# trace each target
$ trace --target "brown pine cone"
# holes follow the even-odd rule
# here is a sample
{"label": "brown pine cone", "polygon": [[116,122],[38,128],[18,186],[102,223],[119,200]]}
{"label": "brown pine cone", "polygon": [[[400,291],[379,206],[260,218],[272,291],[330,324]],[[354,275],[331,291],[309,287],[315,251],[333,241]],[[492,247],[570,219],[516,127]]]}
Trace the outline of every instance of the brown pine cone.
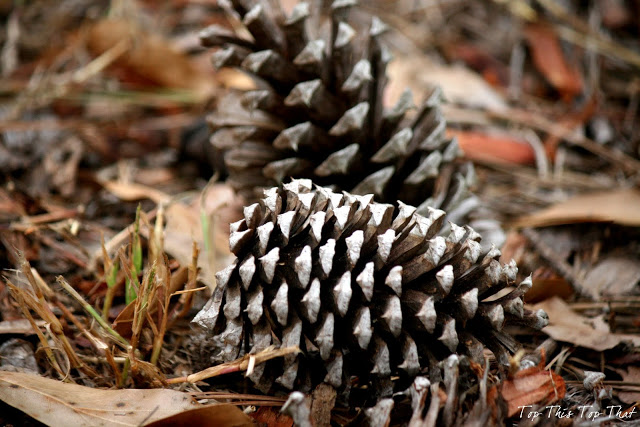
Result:
{"label": "brown pine cone", "polygon": [[[465,354],[481,362],[483,348],[489,348],[501,363],[508,365],[508,354],[517,351],[518,343],[504,331],[505,324],[521,324],[540,329],[546,325],[546,313],[523,310],[523,294],[532,286],[529,278],[515,287],[516,268],[515,261],[503,266],[498,261],[500,251],[493,249],[482,257],[478,234],[472,229],[451,224],[448,236],[439,235],[444,222],[445,212],[428,207],[426,217],[416,213],[416,208],[400,203],[399,208],[374,202],[371,195],[362,196],[332,192],[329,188],[314,187],[310,180],[295,180],[289,184],[266,191],[264,199],[244,209],[244,219],[231,225],[230,248],[238,259],[216,275],[218,285],[212,299],[193,320],[210,331],[212,337],[206,344],[213,352],[215,361],[226,362],[248,353],[255,353],[272,345],[279,347],[299,346],[303,353],[285,357],[283,367],[281,360],[259,365],[249,376],[259,389],[266,391],[276,382],[285,388],[306,390],[323,381],[339,388],[346,388],[356,376],[358,384],[379,384],[393,376],[410,379],[454,353]],[[515,286],[513,290],[495,299],[507,286]]]}
{"label": "brown pine cone", "polygon": [[385,70],[391,56],[380,40],[387,27],[375,16],[367,28],[353,28],[348,16],[357,3],[353,0],[336,0],[331,4],[328,24],[322,27],[320,13],[304,2],[297,5],[288,18],[279,10],[278,1],[263,2],[256,0],[232,0],[233,10],[239,14],[247,34],[234,33],[213,25],[200,33],[204,46],[222,48],[213,55],[216,67],[236,67],[254,77],[258,89],[239,94],[233,93],[221,101],[209,120],[214,131],[211,141],[227,168],[229,183],[252,202],[260,197],[263,189],[274,186],[291,178],[310,178],[317,184],[357,194],[374,194],[376,201],[394,203],[398,200],[418,206],[418,213],[427,214],[427,206],[445,209],[459,219],[477,206],[477,200],[469,197],[468,189],[474,179],[473,166],[458,159],[460,152],[456,140],[445,137],[445,121],[439,108],[441,94],[437,88],[419,108],[414,106],[411,91],[406,91],[391,109],[383,108],[384,90],[387,82]]}

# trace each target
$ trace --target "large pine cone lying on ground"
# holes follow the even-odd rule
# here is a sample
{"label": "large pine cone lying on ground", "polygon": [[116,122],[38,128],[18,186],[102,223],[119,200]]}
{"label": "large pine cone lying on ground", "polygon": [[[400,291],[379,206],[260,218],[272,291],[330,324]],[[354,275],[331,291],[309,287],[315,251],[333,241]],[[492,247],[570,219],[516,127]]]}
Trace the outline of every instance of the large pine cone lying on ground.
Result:
{"label": "large pine cone lying on ground", "polygon": [[[266,391],[276,382],[288,389],[308,389],[323,380],[338,388],[347,387],[356,376],[359,384],[377,384],[393,375],[409,379],[453,353],[461,353],[481,362],[484,347],[493,351],[499,362],[508,366],[508,354],[517,351],[517,342],[504,331],[505,324],[523,324],[539,329],[546,325],[546,313],[524,310],[522,296],[531,286],[530,278],[515,286],[517,268],[514,262],[502,266],[498,261],[500,251],[493,249],[482,257],[478,233],[469,227],[452,226],[448,236],[439,235],[446,213],[429,207],[426,216],[418,215],[415,208],[401,203],[399,208],[373,202],[371,197],[332,192],[329,188],[314,188],[310,180],[295,180],[281,188],[270,188],[263,200],[244,209],[244,219],[231,225],[230,246],[238,260],[217,274],[217,288],[211,300],[193,321],[209,329],[213,337],[208,343],[216,361],[231,361],[247,353],[255,353],[272,345],[279,347],[299,346],[303,353],[276,360],[257,366],[249,376],[259,388]],[[516,288],[505,293],[505,288],[512,285]]]}
{"label": "large pine cone lying on ground", "polygon": [[234,9],[239,15],[248,34],[233,33],[214,24],[201,33],[203,45],[222,48],[213,55],[217,67],[237,67],[254,77],[259,89],[240,94],[234,93],[219,102],[218,109],[209,117],[213,129],[212,142],[227,170],[229,183],[251,201],[261,196],[262,189],[277,185],[290,177],[312,179],[316,184],[360,194],[374,194],[376,201],[394,203],[398,200],[417,206],[419,214],[427,214],[427,206],[445,209],[458,219],[477,206],[476,198],[469,198],[468,189],[474,179],[473,166],[458,159],[460,152],[456,141],[445,137],[445,122],[439,108],[441,94],[437,89],[418,109],[414,106],[410,91],[405,92],[391,109],[383,109],[383,93],[387,82],[385,72],[390,55],[380,40],[387,27],[375,17],[367,28],[354,29],[347,22],[356,2],[352,0],[334,0],[327,23],[321,26],[321,13],[305,3],[299,3],[287,18],[277,7],[277,1],[265,2],[254,0],[231,0]]}

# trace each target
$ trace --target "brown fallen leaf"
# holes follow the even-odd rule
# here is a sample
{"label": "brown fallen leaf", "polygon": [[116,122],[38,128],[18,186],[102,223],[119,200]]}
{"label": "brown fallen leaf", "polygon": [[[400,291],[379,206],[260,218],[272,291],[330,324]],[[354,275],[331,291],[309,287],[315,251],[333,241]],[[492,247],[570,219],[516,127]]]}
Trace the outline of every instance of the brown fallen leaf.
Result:
{"label": "brown fallen leaf", "polygon": [[138,80],[145,80],[161,87],[187,89],[193,91],[193,95],[201,99],[206,99],[213,91],[215,84],[215,80],[209,72],[195,66],[186,55],[182,54],[172,47],[170,41],[163,38],[156,33],[148,32],[139,27],[135,23],[125,19],[105,19],[95,23],[88,31],[87,46],[94,55],[98,56],[120,43],[125,43],[128,48],[126,53],[117,58],[112,66],[127,74],[135,75]]}
{"label": "brown fallen leaf", "polygon": [[[557,117],[555,121],[557,125],[566,129],[570,132],[578,131],[584,127],[585,123],[589,122],[590,120],[598,110],[598,102],[596,97],[592,96],[590,100],[587,102],[577,111],[570,112],[560,117]],[[562,139],[561,135],[552,133],[548,134],[543,143],[548,158],[554,160],[556,155],[557,149]]]}
{"label": "brown fallen leaf", "polygon": [[474,131],[462,131],[449,129],[446,134],[450,137],[456,137],[459,146],[469,160],[483,161],[495,163],[505,163],[525,165],[535,164],[535,154],[531,146],[527,143],[516,138],[505,135],[493,135],[482,132]]}
{"label": "brown fallen leaf", "polygon": [[581,75],[575,67],[571,67],[567,62],[562,51],[558,37],[553,28],[545,24],[537,23],[532,23],[527,25],[524,31],[524,35],[531,49],[533,61],[537,69],[543,74],[547,81],[557,89],[566,101],[570,102],[575,96],[582,92],[583,86],[583,81]]}
{"label": "brown fallen leaf", "polygon": [[508,405],[508,417],[512,417],[520,412],[524,406],[537,404],[548,405],[558,401],[564,398],[566,391],[566,385],[561,376],[552,371],[544,370],[544,366],[545,362],[543,357],[539,365],[516,372],[512,377],[505,380],[502,386],[501,395]]}
{"label": "brown fallen leaf", "polygon": [[571,307],[558,297],[554,297],[533,306],[534,310],[542,309],[549,315],[549,325],[541,331],[558,341],[568,342],[573,344],[598,351],[603,351],[614,347],[623,342],[627,341],[632,342],[634,346],[640,346],[640,336],[629,334],[621,334],[611,333],[609,326],[601,317],[590,318],[577,314]]}
{"label": "brown fallen leaf", "polygon": [[[0,322],[0,334],[10,334],[31,335],[35,333],[30,322],[26,319],[16,319],[14,320],[5,320]],[[45,326],[46,322],[42,320],[36,320],[36,324],[39,326]]]}
{"label": "brown fallen leaf", "polygon": [[574,292],[569,282],[564,278],[556,273],[551,269],[547,267],[541,267],[532,272],[532,288],[525,294],[525,301],[529,303],[538,302],[549,298],[553,296],[557,296],[564,299],[569,298]]}
{"label": "brown fallen leaf", "polygon": [[146,424],[149,427],[196,427],[215,426],[234,427],[255,426],[254,421],[238,408],[230,404],[214,404],[192,409]]}
{"label": "brown fallen leaf", "polygon": [[[636,383],[636,384],[640,382],[640,367],[636,366],[629,366],[625,369],[617,369],[616,371],[622,376],[623,382],[627,383]],[[632,404],[640,401],[640,391],[620,391],[618,394],[619,399],[623,402],[628,404]],[[624,387],[624,383],[622,384]]]}
{"label": "brown fallen leaf", "polygon": [[640,264],[637,258],[630,257],[617,254],[608,254],[598,260],[597,264],[587,272],[583,283],[584,287],[592,296],[596,300],[602,295],[619,297],[633,293],[637,285],[640,281]]}
{"label": "brown fallen leaf", "polygon": [[540,227],[587,222],[611,222],[626,226],[640,226],[640,191],[630,188],[580,195],[537,212],[520,218],[514,222],[513,227]]}
{"label": "brown fallen leaf", "polygon": [[509,71],[506,65],[501,62],[485,48],[479,44],[473,43],[469,43],[458,40],[450,43],[445,42],[443,48],[449,62],[462,61],[473,70],[481,74],[488,83],[495,87],[507,87],[509,80]]}
{"label": "brown fallen leaf", "polygon": [[505,111],[508,106],[502,95],[488,84],[482,77],[473,71],[459,64],[450,66],[439,64],[429,59],[424,55],[414,55],[412,56],[400,56],[390,63],[388,67],[389,83],[385,93],[385,105],[392,106],[406,88],[410,88],[414,95],[414,101],[417,105],[430,93],[434,86],[440,87],[445,99],[450,103],[490,110],[491,111]]}
{"label": "brown fallen leaf", "polygon": [[[230,252],[228,242],[229,224],[242,216],[241,202],[230,187],[224,184],[215,184],[203,189],[203,197],[197,198],[188,203],[179,202],[170,204],[166,209],[165,214],[166,224],[164,242],[165,251],[179,261],[181,265],[190,265],[192,255],[192,241],[196,242],[200,251],[198,260],[199,274],[197,278],[212,289],[215,287],[214,273],[229,263]],[[207,218],[208,228],[206,237],[203,231],[203,216]]]}
{"label": "brown fallen leaf", "polygon": [[258,423],[262,425],[266,425],[270,427],[293,427],[293,419],[288,415],[284,414],[280,412],[279,408],[270,407],[266,406],[260,406],[257,410],[249,415],[252,418]]}
{"label": "brown fallen leaf", "polygon": [[129,201],[134,201],[146,199],[149,199],[158,204],[168,203],[171,199],[170,195],[154,188],[145,185],[133,183],[124,183],[116,181],[106,181],[97,179],[104,188],[122,200]]}
{"label": "brown fallen leaf", "polygon": [[86,387],[28,374],[0,371],[0,400],[24,412],[41,422],[49,425],[116,426],[139,426],[197,407],[197,402],[188,394],[172,390],[153,389],[145,390],[137,389],[105,390]]}

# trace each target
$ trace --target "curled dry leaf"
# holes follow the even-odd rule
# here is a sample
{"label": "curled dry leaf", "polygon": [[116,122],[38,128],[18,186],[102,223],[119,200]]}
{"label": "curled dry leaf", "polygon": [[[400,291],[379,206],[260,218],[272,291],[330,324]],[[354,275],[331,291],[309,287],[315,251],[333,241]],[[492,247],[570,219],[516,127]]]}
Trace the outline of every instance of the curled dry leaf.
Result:
{"label": "curled dry leaf", "polygon": [[520,218],[513,224],[517,227],[539,227],[587,222],[611,222],[626,226],[640,226],[640,191],[630,188],[603,192],[598,192],[581,195],[534,213]]}
{"label": "curled dry leaf", "polygon": [[571,309],[571,307],[558,297],[554,297],[538,304],[533,307],[536,309],[543,309],[549,316],[549,325],[542,330],[544,332],[555,340],[567,342],[580,346],[598,351],[602,351],[610,349],[623,342],[627,341],[631,342],[636,346],[640,346],[640,336],[629,334],[621,334],[611,333],[609,326],[601,317],[589,318],[578,314]]}
{"label": "curled dry leaf", "polygon": [[512,417],[522,410],[523,406],[540,404],[548,405],[558,401],[564,398],[566,391],[566,386],[564,381],[561,376],[552,371],[544,369],[544,356],[539,365],[518,371],[510,378],[506,380],[503,384],[501,392],[503,399],[508,403],[508,417]]}
{"label": "curled dry leaf", "polygon": [[197,407],[196,401],[187,394],[172,390],[161,390],[157,389],[143,390],[139,389],[105,390],[91,388],[50,379],[34,375],[12,372],[0,372],[0,400],[26,413],[39,421],[49,425],[116,426],[139,426]]}

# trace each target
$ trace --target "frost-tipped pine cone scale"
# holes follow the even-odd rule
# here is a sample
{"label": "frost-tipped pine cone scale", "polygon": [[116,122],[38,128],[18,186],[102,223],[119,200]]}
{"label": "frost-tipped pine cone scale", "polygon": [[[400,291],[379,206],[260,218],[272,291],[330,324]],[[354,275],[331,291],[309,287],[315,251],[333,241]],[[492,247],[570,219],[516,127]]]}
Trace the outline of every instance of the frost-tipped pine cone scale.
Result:
{"label": "frost-tipped pine cone scale", "polygon": [[338,388],[345,387],[353,376],[364,384],[398,375],[411,378],[453,353],[464,353],[479,361],[485,346],[493,351],[501,363],[508,363],[508,354],[517,350],[517,344],[503,329],[505,324],[524,324],[538,329],[546,325],[546,313],[524,310],[522,296],[532,285],[529,278],[504,295],[495,298],[496,294],[514,283],[517,270],[514,262],[503,266],[498,262],[499,250],[492,250],[482,257],[477,233],[470,228],[453,225],[447,237],[439,235],[446,213],[429,207],[427,216],[416,214],[416,208],[400,203],[400,207],[372,202],[373,196],[358,196],[313,186],[310,180],[295,180],[281,188],[271,188],[260,202],[245,208],[244,218],[231,226],[230,247],[238,259],[231,265],[217,274],[218,288],[209,303],[196,317],[196,322],[212,331],[216,360],[231,361],[246,353],[255,353],[272,345],[279,347],[299,346],[303,353],[286,357],[282,369],[282,362],[257,366],[250,377],[259,388],[267,391],[275,381],[286,388],[307,389],[324,380]]}
{"label": "frost-tipped pine cone scale", "polygon": [[374,194],[376,201],[392,203],[399,199],[417,206],[420,213],[426,213],[426,206],[451,209],[463,201],[474,178],[472,166],[459,160],[460,151],[456,141],[445,137],[445,122],[439,108],[440,93],[437,89],[418,109],[414,105],[410,91],[405,92],[393,108],[383,108],[384,89],[387,82],[385,71],[391,56],[380,40],[387,27],[375,17],[369,27],[356,30],[348,24],[350,11],[357,3],[352,0],[335,0],[331,6],[329,24],[324,36],[310,34],[311,22],[317,23],[322,18],[305,3],[299,3],[288,17],[257,0],[232,0],[233,7],[240,17],[251,39],[213,25],[200,34],[204,46],[223,48],[213,54],[216,67],[236,67],[251,75],[259,88],[242,94],[233,93],[221,101],[209,120],[214,130],[211,141],[223,159],[229,175],[228,182],[251,201],[259,197],[262,190],[292,178],[311,178],[316,184],[330,186],[356,194]]}

